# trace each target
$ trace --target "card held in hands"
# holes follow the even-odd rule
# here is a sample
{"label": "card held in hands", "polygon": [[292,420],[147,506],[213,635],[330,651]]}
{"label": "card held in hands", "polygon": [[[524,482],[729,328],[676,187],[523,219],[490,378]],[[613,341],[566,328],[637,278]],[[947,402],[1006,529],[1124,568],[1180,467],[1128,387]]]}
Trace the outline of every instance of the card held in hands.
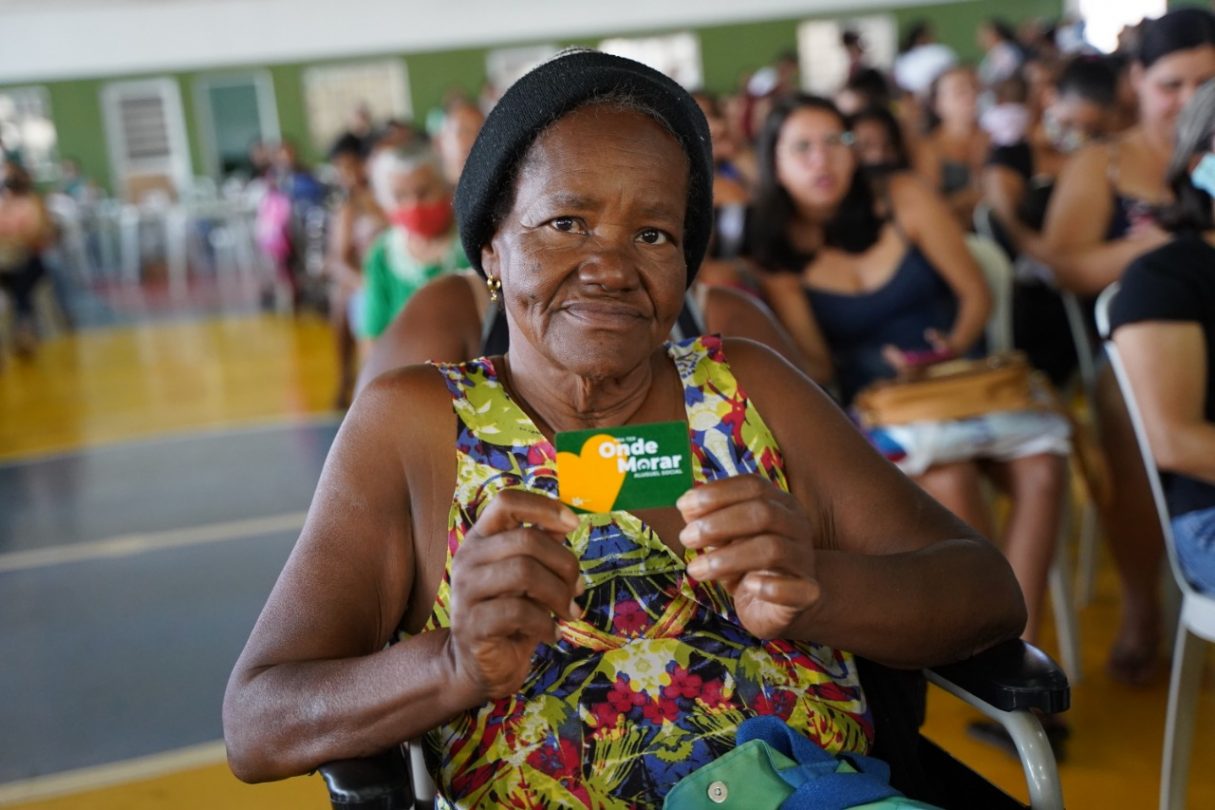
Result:
{"label": "card held in hands", "polygon": [[673,506],[678,498],[692,486],[691,449],[687,423],[676,421],[556,433],[555,440],[560,501],[580,511],[598,513],[620,510],[635,510]]}

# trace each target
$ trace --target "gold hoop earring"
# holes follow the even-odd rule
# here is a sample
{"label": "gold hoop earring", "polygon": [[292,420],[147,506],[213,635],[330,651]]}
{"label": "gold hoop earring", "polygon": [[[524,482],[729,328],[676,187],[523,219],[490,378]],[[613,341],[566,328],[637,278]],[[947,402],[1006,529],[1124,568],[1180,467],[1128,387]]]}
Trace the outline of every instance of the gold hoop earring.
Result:
{"label": "gold hoop earring", "polygon": [[497,304],[500,300],[501,282],[499,278],[492,276],[487,276],[485,281],[489,294],[490,301]]}

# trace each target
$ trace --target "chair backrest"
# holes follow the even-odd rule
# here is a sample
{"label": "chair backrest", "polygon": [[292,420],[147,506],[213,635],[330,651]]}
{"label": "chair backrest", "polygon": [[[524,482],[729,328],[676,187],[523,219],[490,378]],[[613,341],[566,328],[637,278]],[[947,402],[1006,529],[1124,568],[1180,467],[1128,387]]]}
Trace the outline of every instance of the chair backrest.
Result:
{"label": "chair backrest", "polygon": [[1084,309],[1075,293],[1059,288],[1059,294],[1062,302],[1076,352],[1079,372],[1084,391],[1087,397],[1092,398],[1096,381],[1096,367],[1094,361],[1094,350]]}
{"label": "chair backrest", "polygon": [[1110,330],[1109,310],[1120,289],[1120,283],[1114,282],[1102,292],[1096,303],[1096,324],[1103,341],[1103,347],[1115,376],[1132,424],[1137,445],[1141,454],[1164,538],[1170,565],[1175,581],[1184,596],[1191,597],[1196,593],[1182,571],[1175,548],[1168,509],[1160,474],[1150,447],[1147,430],[1125,367]]}
{"label": "chair backrest", "polygon": [[995,241],[985,236],[968,234],[966,240],[969,251],[982,270],[992,294],[993,306],[987,325],[987,348],[989,352],[1010,351],[1013,347],[1013,336],[1012,315],[1014,274],[1012,265],[1004,252]]}
{"label": "chair backrest", "polygon": [[972,222],[975,233],[998,243],[999,239],[997,227],[994,218],[994,212],[989,204],[981,201],[974,208],[972,216]]}

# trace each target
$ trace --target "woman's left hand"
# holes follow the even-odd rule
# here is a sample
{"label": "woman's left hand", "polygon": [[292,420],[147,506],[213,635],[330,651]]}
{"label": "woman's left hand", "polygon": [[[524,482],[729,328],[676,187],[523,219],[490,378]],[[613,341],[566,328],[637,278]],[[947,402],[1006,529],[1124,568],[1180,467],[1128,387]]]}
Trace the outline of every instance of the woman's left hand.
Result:
{"label": "woman's left hand", "polygon": [[733,598],[736,611],[744,627],[755,636],[766,639],[784,636],[795,621],[818,601],[821,591],[816,577],[812,522],[799,501],[767,480],[752,474],[712,482],[686,492],[676,504],[687,524],[679,536],[684,546],[704,552],[689,564],[688,574],[701,581],[719,581]]}

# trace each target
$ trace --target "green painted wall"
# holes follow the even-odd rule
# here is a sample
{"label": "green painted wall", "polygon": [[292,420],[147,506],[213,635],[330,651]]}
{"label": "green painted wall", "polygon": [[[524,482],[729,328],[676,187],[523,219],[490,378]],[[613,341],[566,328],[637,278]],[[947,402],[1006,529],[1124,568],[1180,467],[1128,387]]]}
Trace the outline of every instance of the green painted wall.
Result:
{"label": "green painted wall", "polygon": [[273,65],[268,67],[273,83],[281,133],[300,144],[305,144],[308,140],[308,130],[302,78],[302,67],[298,65]]}
{"label": "green painted wall", "polygon": [[109,158],[107,141],[105,136],[100,91],[103,82],[99,80],[80,80],[46,84],[50,98],[51,115],[55,121],[59,155],[77,158],[85,174],[112,188],[109,173]]}
{"label": "green painted wall", "polygon": [[[720,92],[734,89],[740,76],[770,62],[779,53],[796,48],[796,25],[805,19],[838,17],[842,14],[809,14],[803,17],[692,28],[700,37],[706,88]],[[48,82],[52,109],[58,133],[60,154],[78,157],[86,174],[113,188],[99,94],[105,83],[133,76]],[[964,59],[975,60],[980,56],[974,35],[979,22],[992,15],[1004,16],[1013,23],[1029,18],[1059,16],[1063,0],[969,0],[961,2],[892,9],[864,9],[864,14],[893,13],[901,29],[915,19],[931,20],[941,40],[955,48]],[[448,91],[455,87],[475,96],[484,82],[486,47],[404,54],[415,118],[422,122],[428,110],[439,105]],[[325,61],[244,67],[249,70],[266,69],[272,77],[281,132],[299,145],[302,157],[311,162],[321,159],[323,153],[310,142],[303,95],[302,74],[306,68]],[[212,71],[169,72],[179,83],[195,173],[206,173],[201,137],[197,136],[196,79]],[[559,44],[594,46],[599,39],[623,32],[605,32],[599,37],[565,40]],[[241,67],[228,67],[212,72],[240,72]]]}

